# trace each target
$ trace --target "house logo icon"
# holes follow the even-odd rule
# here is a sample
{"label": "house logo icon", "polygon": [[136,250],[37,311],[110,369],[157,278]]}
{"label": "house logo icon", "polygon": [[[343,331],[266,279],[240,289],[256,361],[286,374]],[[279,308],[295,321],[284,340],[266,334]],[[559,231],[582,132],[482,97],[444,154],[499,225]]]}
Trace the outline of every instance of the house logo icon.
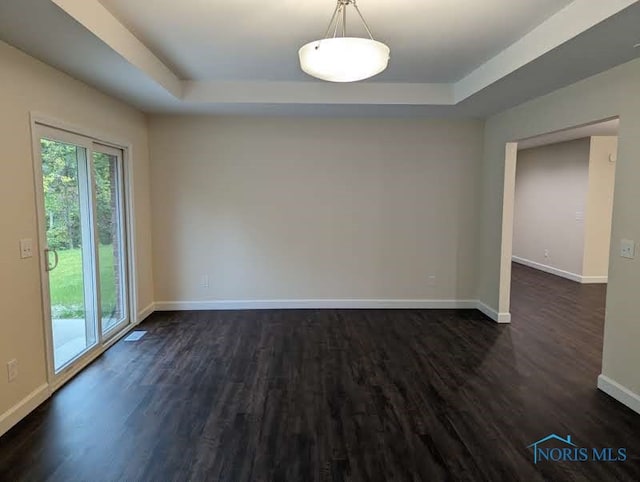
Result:
{"label": "house logo icon", "polygon": [[[527,448],[533,449],[534,455],[534,465],[541,461],[554,462],[585,462],[589,461],[604,462],[625,462],[628,458],[627,449],[622,447],[587,448],[577,446],[572,440],[571,435],[568,435],[564,438],[556,434],[551,434],[529,445]],[[550,442],[554,442],[551,447],[545,445]]]}
{"label": "house logo icon", "polygon": [[569,447],[578,447],[571,441],[571,435],[567,435],[566,439],[561,437],[556,434],[551,434],[531,444],[526,448],[533,448],[534,452],[534,464],[537,464],[539,460],[539,455],[541,452],[538,447],[538,446],[543,444],[549,441],[554,440],[560,441]]}

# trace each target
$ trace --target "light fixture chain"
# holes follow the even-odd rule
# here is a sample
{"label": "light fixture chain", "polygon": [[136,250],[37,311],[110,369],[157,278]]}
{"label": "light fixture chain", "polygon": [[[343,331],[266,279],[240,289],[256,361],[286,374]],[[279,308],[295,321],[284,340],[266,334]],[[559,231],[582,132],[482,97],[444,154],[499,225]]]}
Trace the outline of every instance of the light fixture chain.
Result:
{"label": "light fixture chain", "polygon": [[324,36],[323,38],[328,38],[331,28],[334,23],[335,20],[337,26],[337,17],[341,6],[341,2],[338,2],[332,16]]}
{"label": "light fixture chain", "polygon": [[336,18],[335,22],[335,26],[333,36],[333,38],[336,38],[337,36],[338,31],[340,22],[341,14],[344,10],[344,6],[339,4],[339,9]]}
{"label": "light fixture chain", "polygon": [[352,4],[363,24],[370,39],[375,40],[370,29],[355,0],[337,0],[337,4],[326,31],[323,38],[328,38],[333,26],[333,38],[337,37],[338,31],[340,27],[340,23],[342,23],[342,36],[347,37],[347,7]]}
{"label": "light fixture chain", "polygon": [[345,37],[346,37],[347,20],[347,5],[343,5],[343,10],[342,15],[343,13],[342,19],[343,17],[342,28],[342,36]]}
{"label": "light fixture chain", "polygon": [[355,1],[356,0],[353,0],[351,3],[358,14],[369,36],[371,40],[375,40],[368,25]]}

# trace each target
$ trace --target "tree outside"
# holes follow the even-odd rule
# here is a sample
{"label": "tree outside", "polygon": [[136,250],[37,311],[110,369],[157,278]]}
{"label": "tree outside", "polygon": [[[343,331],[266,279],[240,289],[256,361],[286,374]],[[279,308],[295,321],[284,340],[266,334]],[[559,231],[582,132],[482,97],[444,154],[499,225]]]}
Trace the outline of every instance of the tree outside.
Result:
{"label": "tree outside", "polygon": [[[47,241],[50,249],[55,249],[59,256],[59,264],[50,274],[52,314],[55,319],[84,318],[85,310],[83,271],[82,230],[80,185],[82,181],[78,167],[78,150],[76,146],[46,139],[41,140],[44,195],[47,229]],[[123,307],[120,285],[120,238],[117,171],[115,158],[106,154],[95,152],[91,164],[95,180],[97,232],[98,236],[102,313],[103,323],[121,318]]]}

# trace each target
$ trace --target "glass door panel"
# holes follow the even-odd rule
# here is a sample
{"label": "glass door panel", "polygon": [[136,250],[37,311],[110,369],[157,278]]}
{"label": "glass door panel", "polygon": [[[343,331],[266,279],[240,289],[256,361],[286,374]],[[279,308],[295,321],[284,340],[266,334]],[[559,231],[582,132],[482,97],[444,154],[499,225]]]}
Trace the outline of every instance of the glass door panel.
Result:
{"label": "glass door panel", "polygon": [[42,168],[42,178],[46,235],[45,268],[48,273],[49,298],[53,339],[53,357],[56,372],[97,344],[98,338],[93,296],[94,292],[90,192],[87,173],[87,149],[81,146],[41,137],[40,141]]}
{"label": "glass door panel", "polygon": [[95,185],[96,207],[96,220],[97,228],[100,289],[100,314],[103,333],[107,333],[127,322],[126,271],[124,224],[124,207],[122,187],[122,158],[121,151],[104,146],[94,145],[93,158],[93,177]]}

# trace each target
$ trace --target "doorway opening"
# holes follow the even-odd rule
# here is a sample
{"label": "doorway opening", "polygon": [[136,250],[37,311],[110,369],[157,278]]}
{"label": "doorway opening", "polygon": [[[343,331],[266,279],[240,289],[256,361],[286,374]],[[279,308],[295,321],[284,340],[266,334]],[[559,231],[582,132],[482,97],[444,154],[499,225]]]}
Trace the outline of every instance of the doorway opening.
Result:
{"label": "doorway opening", "polygon": [[573,356],[580,365],[579,377],[564,381],[567,385],[590,386],[601,370],[604,324],[609,262],[611,255],[611,235],[619,120],[615,118],[530,138],[507,144],[506,150],[501,291],[501,311],[509,312],[512,320],[527,337],[523,349],[531,352],[531,356]]}
{"label": "doorway opening", "polygon": [[503,238],[500,287],[500,311],[510,313],[511,304],[512,265],[524,266],[584,284],[607,284],[610,253],[611,229],[619,121],[617,117],[507,143],[505,151],[505,172],[503,210]]}

